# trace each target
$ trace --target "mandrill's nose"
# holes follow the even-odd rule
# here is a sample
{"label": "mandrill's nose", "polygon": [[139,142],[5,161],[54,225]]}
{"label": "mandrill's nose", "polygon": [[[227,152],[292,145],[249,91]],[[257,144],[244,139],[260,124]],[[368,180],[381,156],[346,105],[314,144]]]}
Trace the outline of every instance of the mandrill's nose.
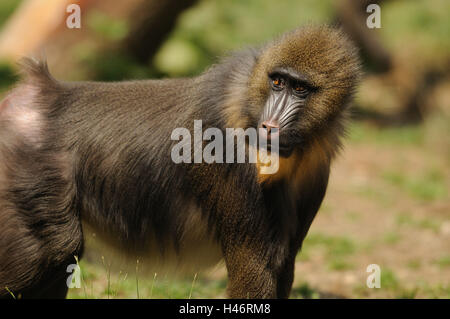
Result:
{"label": "mandrill's nose", "polygon": [[279,136],[279,125],[277,122],[271,121],[265,121],[260,124],[260,126],[259,133],[261,137],[267,139],[267,140],[271,140],[271,139]]}

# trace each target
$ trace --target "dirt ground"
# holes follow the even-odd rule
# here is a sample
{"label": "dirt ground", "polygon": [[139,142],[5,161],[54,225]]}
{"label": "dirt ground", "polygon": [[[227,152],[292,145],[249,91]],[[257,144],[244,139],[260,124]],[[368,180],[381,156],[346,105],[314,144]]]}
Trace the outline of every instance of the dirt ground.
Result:
{"label": "dirt ground", "polygon": [[[336,163],[332,172],[327,197],[310,231],[310,240],[305,242],[305,250],[308,256],[303,260],[302,253],[296,268],[296,288],[306,284],[313,290],[317,290],[322,296],[364,297],[449,297],[450,269],[449,264],[450,242],[450,206],[447,193],[437,196],[422,193],[415,194],[400,182],[402,175],[421,183],[420,178],[432,170],[438,170],[444,173],[445,178],[443,192],[448,192],[448,157],[444,158],[444,153],[425,143],[424,148],[413,145],[404,146],[392,145],[366,145],[362,143],[351,143]],[[368,289],[366,285],[367,276],[366,267],[371,264],[378,264],[381,269],[381,288]],[[313,240],[318,236],[329,240]],[[342,244],[332,244],[333,239]],[[393,172],[400,172],[396,176]]]}

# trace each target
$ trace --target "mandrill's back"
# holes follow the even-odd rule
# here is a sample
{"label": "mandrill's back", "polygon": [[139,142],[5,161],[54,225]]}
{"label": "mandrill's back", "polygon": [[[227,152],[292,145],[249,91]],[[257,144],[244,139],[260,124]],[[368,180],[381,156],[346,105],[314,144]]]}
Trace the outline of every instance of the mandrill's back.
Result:
{"label": "mandrill's back", "polygon": [[[0,209],[0,259],[5,258],[9,247],[18,243],[10,233],[19,227],[32,229],[34,224],[42,224],[37,234],[54,242],[52,225],[59,225],[75,236],[82,237],[79,225],[81,218],[85,238],[96,233],[96,238],[106,241],[134,259],[151,259],[153,264],[177,263],[181,260],[190,268],[208,260],[208,264],[217,262],[218,254],[213,253],[209,232],[201,222],[201,209],[190,198],[189,191],[181,181],[185,171],[171,161],[171,132],[177,127],[192,126],[191,114],[201,111],[191,102],[197,95],[192,79],[152,80],[109,83],[91,82],[59,82],[52,78],[44,62],[24,60],[25,80],[0,103],[0,205],[11,207],[11,211]],[[75,251],[81,249],[81,243],[73,248],[71,237],[65,235],[57,249]],[[175,170],[179,171],[179,179],[167,179]],[[183,257],[176,253],[181,247]],[[0,268],[0,283],[4,279]],[[43,187],[48,190],[44,193],[40,192]]]}

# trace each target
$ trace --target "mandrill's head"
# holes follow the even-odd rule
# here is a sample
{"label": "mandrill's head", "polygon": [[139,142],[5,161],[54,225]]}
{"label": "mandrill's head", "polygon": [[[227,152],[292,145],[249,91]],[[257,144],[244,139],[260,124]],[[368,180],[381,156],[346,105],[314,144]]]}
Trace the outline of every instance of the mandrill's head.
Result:
{"label": "mandrill's head", "polygon": [[295,30],[268,44],[255,54],[255,59],[250,70],[250,75],[246,82],[247,97],[244,108],[240,110],[241,122],[245,121],[244,125],[264,129],[260,131],[269,139],[279,133],[280,156],[288,157],[293,150],[304,147],[313,139],[332,130],[338,135],[345,110],[359,76],[360,64],[356,49],[343,33],[339,30],[323,26],[310,26]]}

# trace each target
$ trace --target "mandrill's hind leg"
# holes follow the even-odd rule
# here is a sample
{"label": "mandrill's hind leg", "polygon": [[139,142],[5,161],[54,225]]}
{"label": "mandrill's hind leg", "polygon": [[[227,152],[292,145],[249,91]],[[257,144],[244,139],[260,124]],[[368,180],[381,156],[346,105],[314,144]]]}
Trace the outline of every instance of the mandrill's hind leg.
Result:
{"label": "mandrill's hind leg", "polygon": [[[74,256],[80,257],[82,246],[82,234],[80,218],[76,207],[74,185],[68,158],[57,146],[46,141],[56,141],[55,137],[44,131],[45,123],[44,110],[48,103],[46,96],[37,86],[31,82],[17,88],[0,103],[0,298],[20,297],[25,298],[64,298],[67,292],[67,278],[72,274],[66,272],[68,265],[76,263]],[[39,93],[40,99],[35,98]]]}
{"label": "mandrill's hind leg", "polygon": [[34,154],[28,154],[23,157],[17,156],[13,165],[8,162],[8,175],[0,172],[1,178],[5,183],[0,186],[0,298],[18,297],[25,298],[64,298],[67,293],[67,279],[72,273],[66,272],[69,265],[76,263],[75,256],[81,257],[82,249],[82,231],[79,217],[74,207],[69,185],[56,169],[51,169],[51,160],[40,158]]}
{"label": "mandrill's hind leg", "polygon": [[45,271],[46,275],[42,278],[33,286],[25,290],[21,293],[23,298],[32,299],[62,299],[66,297],[68,290],[68,286],[67,281],[69,277],[72,273],[67,271],[67,265],[76,263],[75,258],[69,258],[68,260],[58,265],[52,266],[41,270]]}
{"label": "mandrill's hind leg", "polygon": [[73,235],[68,233],[55,233],[46,238],[26,223],[17,212],[2,205],[0,213],[0,298],[65,298],[68,290],[67,280],[71,273],[67,271],[67,266],[76,263],[74,256],[79,256],[81,252],[81,237],[72,237],[72,246],[80,248],[59,249],[57,241],[61,240],[60,235],[65,237]]}

